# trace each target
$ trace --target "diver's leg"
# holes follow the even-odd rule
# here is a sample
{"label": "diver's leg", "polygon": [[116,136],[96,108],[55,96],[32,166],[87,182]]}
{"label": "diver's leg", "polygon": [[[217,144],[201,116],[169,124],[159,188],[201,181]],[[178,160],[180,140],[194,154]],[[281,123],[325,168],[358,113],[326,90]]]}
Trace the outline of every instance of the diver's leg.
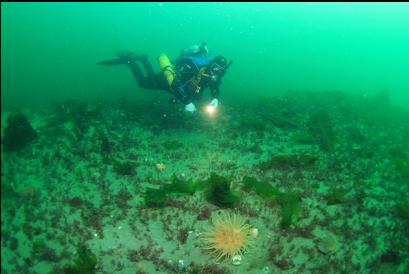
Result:
{"label": "diver's leg", "polygon": [[146,58],[140,58],[139,60],[142,64],[146,72],[148,78],[155,78],[156,76],[156,75],[151,64],[148,60],[147,56],[144,57]]}
{"label": "diver's leg", "polygon": [[164,76],[163,72],[155,73],[150,62],[146,59],[142,60],[137,60],[141,62],[146,73],[146,76],[144,76],[142,70],[139,65],[135,62],[131,62],[127,64],[130,68],[139,85],[140,86],[147,89],[169,90],[169,86],[167,81]]}
{"label": "diver's leg", "polygon": [[[155,89],[155,83],[151,80],[153,72],[152,66],[148,63],[146,54],[138,55],[132,52],[128,51],[118,51],[116,54],[118,58],[110,60],[104,61],[99,62],[98,64],[108,66],[125,64],[129,67],[131,71],[139,86],[143,88],[150,89]],[[137,63],[138,61],[142,62],[144,67],[147,71],[148,76],[144,76],[144,74],[141,68]]]}
{"label": "diver's leg", "polygon": [[[130,69],[139,86],[146,89],[160,89],[164,90],[169,91],[169,86],[163,74],[163,72],[155,73],[151,64],[148,59],[148,57],[146,54],[138,55],[132,52],[128,51],[119,51],[115,54],[119,57],[116,59],[99,62],[98,64],[103,65],[113,65],[126,64]],[[146,73],[146,77],[144,74],[140,66],[137,62],[141,63]]]}
{"label": "diver's leg", "polygon": [[156,89],[163,89],[168,86],[163,86],[163,72],[155,73],[151,64],[148,59],[147,54],[143,57],[138,59],[143,66],[144,69],[146,73],[146,82],[147,80],[149,86]]}
{"label": "diver's leg", "polygon": [[130,69],[139,86],[147,89],[152,88],[149,79],[143,75],[143,72],[139,65],[134,60],[129,62],[128,61],[127,65]]}
{"label": "diver's leg", "polygon": [[156,88],[157,89],[164,90],[168,92],[170,92],[170,88],[168,83],[162,71],[161,72],[154,74],[153,77],[150,78],[152,83],[155,83],[153,84]]}
{"label": "diver's leg", "polygon": [[[157,84],[153,81],[155,73],[154,74],[152,66],[148,60],[147,54],[138,55],[134,53],[127,51],[117,51],[117,56],[121,58],[125,58],[129,60],[127,63],[128,66],[131,70],[140,87],[147,89],[155,89]],[[145,77],[141,69],[137,62],[137,61],[141,62],[145,71],[147,75]]]}

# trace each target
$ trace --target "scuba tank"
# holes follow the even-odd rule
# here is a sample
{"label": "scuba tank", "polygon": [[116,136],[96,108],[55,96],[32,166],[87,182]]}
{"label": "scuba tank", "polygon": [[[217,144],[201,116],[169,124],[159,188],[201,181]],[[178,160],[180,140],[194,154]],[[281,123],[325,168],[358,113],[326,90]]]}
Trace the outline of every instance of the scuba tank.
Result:
{"label": "scuba tank", "polygon": [[169,85],[170,86],[171,86],[175,77],[175,71],[173,66],[166,54],[161,54],[158,58],[159,64]]}

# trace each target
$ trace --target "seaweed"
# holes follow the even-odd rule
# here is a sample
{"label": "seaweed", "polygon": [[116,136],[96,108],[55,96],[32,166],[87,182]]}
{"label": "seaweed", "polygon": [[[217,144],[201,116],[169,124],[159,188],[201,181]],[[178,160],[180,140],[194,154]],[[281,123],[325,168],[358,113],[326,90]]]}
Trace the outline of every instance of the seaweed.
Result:
{"label": "seaweed", "polygon": [[280,193],[278,197],[278,203],[280,204],[281,208],[281,212],[282,218],[280,223],[280,227],[284,229],[288,228],[297,221],[301,213],[302,209],[301,199],[299,195],[295,193]]}
{"label": "seaweed", "polygon": [[77,197],[74,197],[70,199],[69,198],[68,202],[70,206],[75,208],[79,208],[83,206],[84,202],[81,198]]}
{"label": "seaweed", "polygon": [[333,124],[327,111],[322,109],[311,114],[307,122],[309,132],[314,138],[319,145],[322,150],[327,152],[332,151],[335,145],[336,141],[336,136],[333,129]]}
{"label": "seaweed", "polygon": [[164,142],[163,141],[162,145],[165,149],[170,151],[171,150],[176,150],[183,147],[183,143],[179,141],[175,140],[168,140]]}
{"label": "seaweed", "polygon": [[331,190],[325,196],[325,200],[326,200],[328,205],[333,205],[342,203],[346,202],[346,200],[345,196],[348,192],[347,190],[339,188],[335,188]]}
{"label": "seaweed", "polygon": [[188,129],[193,127],[197,125],[197,123],[191,123],[194,118],[188,117],[181,111],[176,110],[172,105],[156,100],[150,100],[140,100],[136,103],[130,104],[128,107],[127,105],[126,114],[131,121],[136,121],[144,128],[146,128],[154,132],[160,132],[168,130],[183,129]]}
{"label": "seaweed", "polygon": [[244,132],[249,131],[253,131],[260,132],[264,131],[266,127],[266,123],[259,118],[255,117],[250,117],[246,116],[241,118],[240,119],[236,125],[235,129]]}
{"label": "seaweed", "polygon": [[121,208],[126,211],[127,210],[129,209],[128,202],[132,197],[132,196],[126,188],[121,188],[121,189],[117,194],[114,199],[115,203],[118,207],[119,208]]}
{"label": "seaweed", "polygon": [[64,267],[64,273],[67,274],[89,274],[96,273],[97,258],[96,255],[85,246],[83,245],[82,245],[77,248],[77,256],[73,263],[71,265]]}
{"label": "seaweed", "polygon": [[210,177],[207,181],[207,185],[208,187],[206,191],[206,197],[207,201],[211,203],[220,207],[227,208],[233,208],[237,204],[238,200],[238,196],[231,191],[230,183],[228,179],[222,176],[220,176],[215,173],[211,173]]}
{"label": "seaweed", "polygon": [[201,208],[201,209],[197,216],[197,220],[206,220],[210,218],[211,216],[212,211],[210,207],[204,206],[206,207]]}
{"label": "seaweed", "polygon": [[265,199],[269,200],[275,198],[280,192],[275,188],[269,184],[264,182],[257,181],[257,180],[251,177],[247,176],[245,176],[242,181],[242,183],[244,186],[244,190],[247,191],[253,191],[260,196]]}
{"label": "seaweed", "polygon": [[169,184],[166,184],[159,188],[160,189],[154,188],[147,188],[144,197],[145,205],[149,207],[161,207],[165,206],[166,202],[169,197],[192,195],[196,192],[196,184],[193,180],[186,181],[180,180],[174,173],[171,179],[173,181]]}
{"label": "seaweed", "polygon": [[247,191],[253,191],[263,198],[268,202],[272,203],[277,204],[281,207],[281,214],[282,218],[280,223],[280,227],[284,229],[288,228],[297,221],[301,213],[302,209],[301,197],[295,193],[286,193],[278,191],[277,189],[267,183],[260,182],[253,178],[247,176],[243,178],[242,183],[244,185],[243,189]]}
{"label": "seaweed", "polygon": [[373,158],[376,151],[371,147],[376,147],[374,146],[368,146],[368,144],[364,144],[366,145],[354,145],[352,148],[355,155],[360,158]]}
{"label": "seaweed", "polygon": [[185,195],[192,195],[194,194],[196,190],[196,186],[195,182],[191,180],[187,181],[184,181],[180,179],[174,174],[173,174],[171,179],[172,183],[164,186],[164,190],[170,195],[174,196]]}
{"label": "seaweed", "polygon": [[1,200],[3,201],[7,199],[12,200],[17,200],[20,196],[11,185],[4,182],[4,180],[1,180]]}
{"label": "seaweed", "polygon": [[399,172],[400,176],[404,179],[409,179],[409,158],[397,157],[393,159],[393,162],[397,171]]}
{"label": "seaweed", "polygon": [[351,126],[348,130],[347,134],[350,141],[356,144],[364,144],[367,140],[362,132],[362,130],[356,126]]}
{"label": "seaweed", "polygon": [[100,141],[100,152],[103,156],[108,157],[112,154],[113,150],[113,146],[111,141],[109,141],[109,140],[106,136],[102,135],[101,134]]}
{"label": "seaweed", "polygon": [[299,132],[301,133],[296,133],[291,136],[290,140],[294,143],[299,144],[306,145],[314,143],[314,138],[309,134],[305,132]]}
{"label": "seaweed", "polygon": [[146,206],[149,207],[162,207],[165,205],[167,198],[166,191],[162,188],[158,189],[148,187],[150,188],[146,188],[146,192],[144,194],[144,201]]}
{"label": "seaweed", "polygon": [[301,168],[309,168],[313,167],[318,158],[317,156],[308,154],[302,154],[300,155],[273,155],[270,159],[259,164],[259,168],[262,170],[268,170],[273,168],[283,170]]}
{"label": "seaweed", "polygon": [[299,123],[293,118],[288,116],[288,114],[280,112],[276,112],[272,114],[269,114],[263,113],[261,111],[260,115],[261,117],[270,122],[275,126],[284,129],[295,129],[299,127]]}
{"label": "seaweed", "polygon": [[388,250],[382,254],[380,258],[381,262],[386,263],[399,264],[402,260],[402,259],[399,254],[396,250]]}
{"label": "seaweed", "polygon": [[228,274],[232,272],[230,271],[226,268],[217,264],[211,264],[211,263],[203,265],[200,265],[192,263],[188,268],[187,271],[187,273],[192,274]]}
{"label": "seaweed", "polygon": [[404,221],[408,222],[409,224],[409,202],[399,202],[396,206],[396,208],[397,216]]}
{"label": "seaweed", "polygon": [[113,163],[113,168],[116,174],[117,173],[118,175],[129,176],[134,175],[135,173],[135,165],[133,162],[127,161],[123,162],[115,161]]}
{"label": "seaweed", "polygon": [[260,98],[257,104],[257,113],[262,120],[272,124],[276,127],[288,130],[298,128],[300,125],[299,119],[293,114],[298,112],[294,103],[295,102],[290,102],[289,98]]}
{"label": "seaweed", "polygon": [[[400,239],[398,239],[397,242],[393,243],[391,246],[391,250],[395,251],[396,252],[401,253],[407,256],[409,255],[409,245]],[[408,238],[408,237],[409,236],[405,237]]]}
{"label": "seaweed", "polygon": [[60,103],[55,106],[55,115],[49,122],[50,127],[68,122],[72,122],[73,126],[72,131],[75,136],[76,136],[77,140],[81,140],[90,127],[92,122],[98,118],[102,118],[101,114],[103,107],[99,102],[92,103],[86,102],[81,102],[74,99],[68,99]]}
{"label": "seaweed", "polygon": [[37,259],[47,261],[55,262],[59,260],[59,259],[54,249],[50,248],[44,241],[40,240],[35,240],[32,247],[33,256]]}

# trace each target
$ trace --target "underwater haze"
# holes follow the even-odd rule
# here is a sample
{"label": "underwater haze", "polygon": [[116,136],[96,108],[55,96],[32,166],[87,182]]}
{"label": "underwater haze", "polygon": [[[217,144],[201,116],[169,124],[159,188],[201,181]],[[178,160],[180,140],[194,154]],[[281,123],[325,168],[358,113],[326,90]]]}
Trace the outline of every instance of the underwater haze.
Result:
{"label": "underwater haze", "polygon": [[354,273],[409,274],[409,3],[1,3],[1,273],[66,274],[247,274]]}
{"label": "underwater haze", "polygon": [[182,48],[205,41],[211,50],[235,61],[226,77],[222,90],[222,100],[252,97],[256,94],[262,96],[281,93],[288,90],[305,91],[340,91],[366,95],[388,90],[394,103],[409,107],[409,5],[405,3],[2,3],[1,18],[2,57],[1,66],[2,109],[17,108],[63,98],[88,98],[135,97],[145,92],[138,89],[127,69],[108,69],[96,66],[97,61],[109,58],[118,50],[123,49],[149,54],[151,61],[156,64],[156,58],[161,52],[176,57]]}

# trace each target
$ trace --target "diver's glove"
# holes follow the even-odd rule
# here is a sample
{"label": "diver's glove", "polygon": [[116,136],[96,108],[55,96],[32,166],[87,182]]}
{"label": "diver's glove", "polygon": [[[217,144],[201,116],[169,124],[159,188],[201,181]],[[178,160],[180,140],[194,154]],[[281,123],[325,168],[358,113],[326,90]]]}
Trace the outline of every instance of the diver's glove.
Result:
{"label": "diver's glove", "polygon": [[192,102],[186,105],[185,106],[185,110],[189,112],[194,112],[196,111],[196,107],[195,106]]}
{"label": "diver's glove", "polygon": [[215,98],[210,102],[210,105],[214,107],[215,108],[219,107],[218,106],[218,100],[219,99]]}

